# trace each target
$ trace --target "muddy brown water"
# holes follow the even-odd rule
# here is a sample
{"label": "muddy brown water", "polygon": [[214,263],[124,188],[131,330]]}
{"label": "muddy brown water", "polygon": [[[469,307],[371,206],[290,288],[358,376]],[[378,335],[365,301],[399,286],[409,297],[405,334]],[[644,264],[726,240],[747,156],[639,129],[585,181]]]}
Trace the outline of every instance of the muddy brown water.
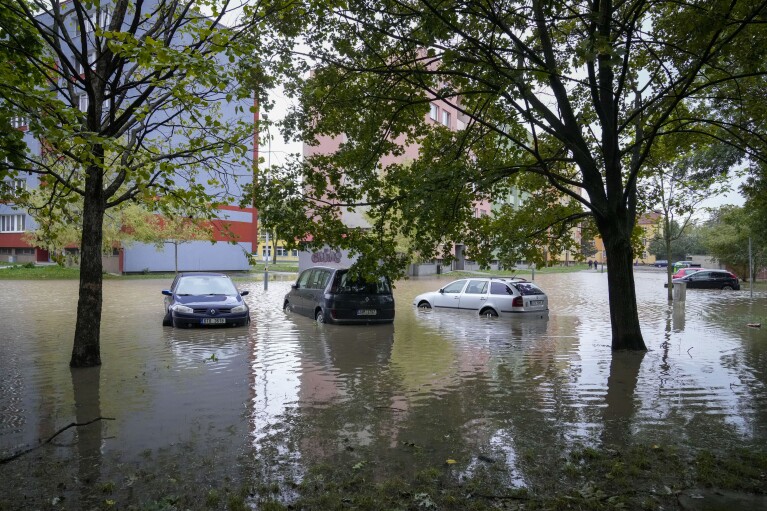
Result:
{"label": "muddy brown water", "polygon": [[[622,445],[632,441],[667,443],[718,450],[767,442],[767,297],[761,293],[688,290],[684,306],[666,304],[662,272],[636,272],[636,284],[644,337],[650,351],[645,354],[611,353],[605,272],[536,275],[535,281],[550,295],[549,318],[482,319],[472,314],[414,310],[413,296],[446,285],[452,277],[410,279],[396,283],[397,316],[393,326],[318,326],[312,320],[280,310],[292,278],[276,276],[265,291],[262,280],[238,282],[240,289],[248,289],[253,323],[248,328],[182,330],[161,326],[163,280],[105,281],[101,368],[71,371],[68,365],[72,342],[77,286],[75,281],[0,281],[0,459],[35,446],[33,451],[0,466],[0,508],[77,508],[115,496],[123,504],[159,500],[164,494],[243,484],[300,481],[308,468],[318,464],[373,463],[381,479],[454,460],[456,469],[468,474],[488,462],[507,470],[509,485],[533,485],[545,463],[556,463],[572,445]],[[36,446],[70,424],[101,418],[87,426],[67,428],[47,444]]]}

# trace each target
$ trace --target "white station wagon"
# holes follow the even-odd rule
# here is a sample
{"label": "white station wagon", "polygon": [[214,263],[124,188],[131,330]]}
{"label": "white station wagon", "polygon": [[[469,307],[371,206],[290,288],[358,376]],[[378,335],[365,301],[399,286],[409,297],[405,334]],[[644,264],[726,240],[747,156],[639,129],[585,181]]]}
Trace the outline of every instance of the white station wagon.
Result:
{"label": "white station wagon", "polygon": [[504,316],[521,313],[548,313],[548,299],[545,293],[534,284],[523,279],[515,278],[467,278],[451,282],[437,291],[424,293],[415,297],[413,304],[420,309],[447,309],[477,311],[479,315],[491,317]]}

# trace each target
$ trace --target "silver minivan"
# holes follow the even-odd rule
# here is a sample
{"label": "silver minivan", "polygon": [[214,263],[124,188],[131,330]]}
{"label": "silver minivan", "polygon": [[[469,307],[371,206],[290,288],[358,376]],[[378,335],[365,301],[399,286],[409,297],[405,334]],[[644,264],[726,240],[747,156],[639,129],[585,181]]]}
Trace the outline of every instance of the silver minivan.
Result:
{"label": "silver minivan", "polygon": [[303,271],[284,298],[283,309],[287,312],[294,312],[314,319],[319,323],[391,323],[394,319],[394,301],[391,284],[388,278],[381,277],[372,282],[351,277],[348,269],[321,267],[313,267]]}

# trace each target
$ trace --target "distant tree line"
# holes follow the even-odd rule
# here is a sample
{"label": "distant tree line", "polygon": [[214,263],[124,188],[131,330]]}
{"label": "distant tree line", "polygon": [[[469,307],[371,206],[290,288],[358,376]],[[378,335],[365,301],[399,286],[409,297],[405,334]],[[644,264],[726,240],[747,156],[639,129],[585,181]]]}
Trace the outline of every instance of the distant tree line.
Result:
{"label": "distant tree line", "polygon": [[[708,220],[695,224],[691,224],[677,236],[677,232],[672,243],[670,261],[683,260],[692,255],[707,255],[733,271],[743,279],[747,279],[749,271],[749,237],[751,241],[751,255],[755,275],[767,267],[767,237],[765,237],[765,220],[767,216],[766,201],[757,194],[753,194],[751,186],[764,186],[755,177],[742,189],[748,200],[743,207],[728,205],[711,211]],[[658,259],[667,259],[664,240],[658,236],[652,239],[648,251]],[[680,226],[674,222],[671,230],[679,230]]]}

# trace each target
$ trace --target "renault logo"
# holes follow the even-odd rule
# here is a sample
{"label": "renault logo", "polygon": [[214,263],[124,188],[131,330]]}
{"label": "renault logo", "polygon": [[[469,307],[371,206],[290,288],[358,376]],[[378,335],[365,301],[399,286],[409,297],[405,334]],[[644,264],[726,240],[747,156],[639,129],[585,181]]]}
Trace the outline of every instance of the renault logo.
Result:
{"label": "renault logo", "polygon": [[215,315],[217,313],[216,309],[211,308],[209,311],[210,315]]}

